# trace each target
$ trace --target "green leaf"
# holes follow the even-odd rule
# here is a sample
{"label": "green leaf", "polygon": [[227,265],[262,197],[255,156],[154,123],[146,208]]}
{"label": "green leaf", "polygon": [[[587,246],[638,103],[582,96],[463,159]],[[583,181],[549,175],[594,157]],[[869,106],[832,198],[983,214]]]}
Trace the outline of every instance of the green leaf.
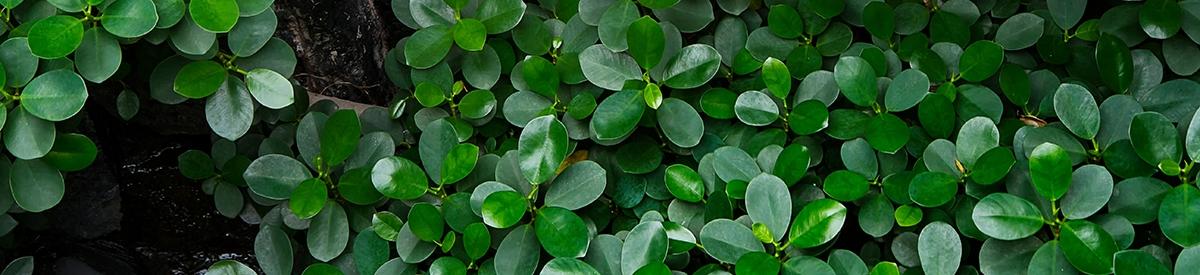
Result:
{"label": "green leaf", "polygon": [[752,90],[744,92],[738,96],[734,109],[736,115],[740,122],[753,126],[765,126],[770,124],[779,118],[779,108],[775,101],[766,94],[761,92]]}
{"label": "green leaf", "polygon": [[242,19],[229,33],[227,44],[234,55],[241,57],[248,57],[253,55],[263,48],[271,39],[277,27],[277,18],[273,10]]}
{"label": "green leaf", "polygon": [[1052,201],[1057,200],[1063,196],[1067,191],[1071,183],[1072,177],[1072,162],[1066,151],[1061,147],[1053,143],[1043,143],[1035,147],[1029,158],[1029,168],[1031,181],[1038,194],[1047,199]]}
{"label": "green leaf", "polygon": [[788,39],[795,39],[803,35],[804,25],[803,19],[798,11],[791,6],[782,4],[771,5],[768,14],[767,21],[767,25],[771,33],[781,38]]}
{"label": "green leaf", "polygon": [[769,92],[776,97],[782,99],[787,99],[791,91],[792,84],[791,82],[792,78],[787,66],[781,61],[772,57],[763,62],[762,71],[762,78]]}
{"label": "green leaf", "polygon": [[704,44],[694,44],[681,48],[677,54],[665,63],[661,78],[657,77],[665,86],[677,89],[689,89],[702,86],[715,76],[721,64],[721,57],[714,47]]}
{"label": "green leaf", "polygon": [[240,14],[237,1],[219,0],[196,0],[194,1],[189,1],[188,9],[188,13],[193,21],[201,28],[207,31],[215,33],[224,33],[230,31],[238,21]]}
{"label": "green leaf", "polygon": [[1200,242],[1200,220],[1194,218],[1200,214],[1200,190],[1197,190],[1195,186],[1185,184],[1174,188],[1163,198],[1158,214],[1158,222],[1163,234],[1174,243],[1184,247],[1189,247]]}
{"label": "green leaf", "polygon": [[416,69],[426,69],[434,66],[441,62],[449,52],[454,39],[452,28],[442,25],[436,25],[429,27],[423,28],[413,33],[404,45],[404,60],[406,64]]}
{"label": "green leaf", "polygon": [[49,17],[36,21],[29,30],[29,46],[33,55],[45,59],[55,59],[64,57],[75,51],[80,45],[84,36],[84,29],[82,20],[71,16],[63,15]]}
{"label": "green leaf", "polygon": [[416,85],[413,95],[422,106],[429,108],[440,106],[446,99],[446,93],[439,85],[429,82],[421,82]]}
{"label": "green leaf", "polygon": [[97,83],[105,81],[115,74],[121,65],[122,55],[119,44],[112,36],[97,28],[93,28],[85,32],[84,38],[74,56],[77,63],[76,68],[83,77],[89,81]]}
{"label": "green leaf", "polygon": [[598,271],[587,263],[578,259],[570,258],[555,258],[546,263],[539,274],[554,275],[601,275]]}
{"label": "green leaf", "polygon": [[977,160],[990,150],[999,146],[1000,138],[1000,133],[996,125],[989,119],[985,117],[975,117],[966,121],[961,127],[957,136],[956,147],[956,155],[961,164],[966,167],[977,167]]}
{"label": "green leaf", "polygon": [[930,80],[924,73],[919,70],[913,69],[908,69],[897,74],[888,87],[885,94],[884,102],[888,111],[893,112],[898,112],[906,110],[916,106],[929,94],[930,84]]}
{"label": "green leaf", "polygon": [[381,211],[372,215],[372,224],[371,228],[379,237],[389,241],[395,241],[400,230],[402,230],[404,223],[398,216],[391,212],[387,211]]}
{"label": "green leaf", "polygon": [[1174,35],[1180,30],[1181,26],[1182,12],[1178,3],[1174,0],[1148,0],[1141,8],[1139,14],[1139,22],[1143,31],[1152,38],[1159,39],[1165,39]]}
{"label": "green leaf", "polygon": [[517,224],[523,218],[527,208],[527,201],[525,197],[514,191],[499,191],[491,194],[487,196],[482,205],[482,215],[484,223],[494,228],[507,228]]}
{"label": "green leaf", "polygon": [[642,72],[637,63],[633,58],[627,55],[614,52],[606,48],[602,45],[593,45],[582,51],[579,56],[580,67],[588,81],[597,86],[607,90],[619,91],[623,88],[625,82],[629,80],[640,80],[642,77]]}
{"label": "green leaf", "polygon": [[763,245],[754,236],[751,229],[737,222],[726,219],[716,219],[705,224],[699,234],[700,242],[703,246],[706,253],[713,258],[723,263],[736,263],[743,255],[753,252],[761,252],[765,251]]}
{"label": "green leaf", "polygon": [[352,246],[353,250],[351,256],[360,274],[372,274],[378,271],[388,260],[390,256],[390,243],[379,237],[373,230],[367,229],[359,232],[356,236]]}
{"label": "green leaf", "polygon": [[704,92],[700,100],[700,109],[709,117],[717,119],[729,119],[735,117],[735,111],[734,110],[738,94],[724,88],[713,88]]}
{"label": "green leaf", "polygon": [[809,135],[820,131],[829,126],[830,118],[830,114],[826,106],[823,102],[814,99],[801,102],[794,106],[788,116],[788,126],[794,133],[802,135]]}
{"label": "green leaf", "polygon": [[990,237],[1002,240],[1016,240],[1030,236],[1038,232],[1043,226],[1042,214],[1036,205],[1020,197],[1004,193],[994,193],[985,197],[976,204],[971,214],[971,218],[980,231]]}
{"label": "green leaf", "polygon": [[1096,213],[1107,204],[1113,192],[1113,178],[1107,169],[1103,166],[1089,164],[1076,169],[1072,176],[1071,186],[1068,192],[1062,199],[1061,206],[1061,210],[1066,218],[1071,219],[1084,219]]}
{"label": "green leaf", "polygon": [[33,55],[29,46],[27,38],[20,37],[18,38],[10,38],[0,45],[0,62],[2,62],[5,74],[4,81],[7,87],[20,87],[25,85],[36,76],[39,58]]}
{"label": "green leaf", "polygon": [[645,266],[663,262],[667,254],[668,239],[664,228],[661,222],[653,221],[647,221],[640,223],[631,229],[621,250],[621,270],[623,274],[631,274]]}
{"label": "green leaf", "polygon": [[636,4],[631,0],[612,1],[607,7],[600,18],[597,28],[599,39],[605,47],[613,51],[624,51],[628,49],[627,31],[630,25],[640,18],[640,13]]}
{"label": "green leaf", "polygon": [[1002,23],[996,31],[996,36],[995,41],[1006,50],[1019,50],[1027,48],[1035,44],[1043,35],[1045,29],[1043,18],[1032,13],[1022,13],[1010,17]]}
{"label": "green leaf", "polygon": [[768,174],[761,174],[753,179],[746,188],[746,211],[752,221],[763,224],[772,234],[774,243],[782,240],[784,233],[787,232],[793,203],[786,184],[778,177]]}
{"label": "green leaf", "polygon": [[23,160],[19,159],[13,162],[9,172],[9,177],[13,201],[23,210],[36,213],[45,211],[57,205],[63,198],[65,191],[64,180],[60,172],[41,160]]}
{"label": "green leaf", "polygon": [[590,122],[590,128],[598,140],[607,141],[615,140],[623,138],[632,133],[643,114],[646,105],[642,103],[643,99],[639,96],[637,91],[620,91],[609,96],[597,106]]}
{"label": "green leaf", "polygon": [[1115,274],[1129,274],[1164,275],[1172,273],[1160,260],[1149,252],[1141,250],[1126,250],[1114,253],[1114,268]]}
{"label": "green leaf", "polygon": [[451,30],[454,41],[461,49],[468,51],[479,51],[483,49],[487,37],[486,28],[481,21],[473,18],[464,18],[454,25]]}
{"label": "green leaf", "polygon": [[1028,274],[1037,275],[1062,274],[1078,274],[1078,271],[1073,267],[1064,255],[1058,240],[1052,240],[1043,244],[1034,254],[1028,265],[1027,270]]}
{"label": "green leaf", "polygon": [[[252,125],[255,107],[251,95],[245,85],[235,77],[228,78],[219,89],[205,101],[205,116],[209,126],[217,135],[231,141],[236,140],[246,134]],[[133,101],[134,106],[137,107],[137,102]],[[122,99],[118,97],[119,104]]]}
{"label": "green leaf", "polygon": [[1052,18],[1059,28],[1065,30],[1069,30],[1077,24],[1083,16],[1088,1],[1084,0],[1050,0],[1046,2]]}
{"label": "green leaf", "polygon": [[908,125],[898,117],[889,113],[882,113],[871,119],[867,125],[865,137],[871,147],[884,153],[893,154],[897,152],[907,144],[909,140],[909,132]]}
{"label": "green leaf", "polygon": [[342,272],[338,267],[331,264],[325,263],[314,263],[307,266],[301,274],[304,275],[332,275],[341,274]]}
{"label": "green leaf", "polygon": [[844,1],[832,0],[804,0],[799,2],[821,17],[826,19],[830,19],[842,13],[844,9]]}
{"label": "green leaf", "polygon": [[788,234],[789,238],[788,243],[798,248],[806,248],[815,247],[827,243],[837,236],[845,222],[847,211],[846,207],[839,202],[827,199],[820,199],[810,202],[804,206],[797,215],[792,224]]}
{"label": "green leaf", "polygon": [[873,1],[866,5],[863,11],[863,23],[870,34],[875,37],[890,42],[892,34],[895,30],[895,16],[891,6],[883,2],[875,2]]}
{"label": "green leaf", "polygon": [[[975,82],[980,82],[987,79],[997,72],[1004,61],[1004,49],[996,43],[991,41],[981,40],[973,43],[965,49],[959,59],[958,67],[962,78],[968,81]],[[1041,29],[1041,24],[1037,24],[1038,28]]]}
{"label": "green leaf", "polygon": [[452,148],[445,159],[442,166],[440,184],[452,184],[460,181],[467,177],[475,168],[479,157],[479,149],[476,145],[470,144],[458,144]]}
{"label": "green leaf", "polygon": [[464,118],[471,119],[482,119],[492,114],[495,110],[497,105],[497,101],[494,94],[488,90],[476,90],[469,92],[459,101],[458,105],[460,111]]}
{"label": "green leaf", "polygon": [[478,259],[488,252],[491,246],[492,238],[485,224],[477,222],[467,226],[463,233],[463,245],[468,256],[472,259]]}
{"label": "green leaf", "polygon": [[250,275],[257,274],[254,270],[244,264],[234,260],[222,260],[215,263],[207,269],[207,274],[220,275]]}
{"label": "green leaf", "polygon": [[1135,114],[1130,124],[1129,131],[1130,140],[1138,156],[1149,164],[1156,165],[1165,161],[1178,164],[1182,159],[1183,150],[1180,146],[1179,133],[1170,121],[1161,114],[1153,112],[1144,112]]}
{"label": "green leaf", "polygon": [[1101,227],[1093,223],[1082,220],[1070,220],[1060,226],[1060,246],[1068,261],[1076,268],[1086,273],[1093,274],[1105,274],[1112,271],[1113,261],[1113,256],[1118,249],[1112,237]]}
{"label": "green leaf", "polygon": [[236,0],[238,4],[240,15],[244,17],[258,15],[266,11],[272,7],[274,0]]}
{"label": "green leaf", "polygon": [[97,149],[96,145],[92,140],[85,136],[80,134],[65,134],[57,137],[51,151],[41,159],[59,171],[71,172],[84,170],[93,163],[97,156]]}
{"label": "green leaf", "polygon": [[521,171],[527,181],[535,185],[547,182],[556,174],[560,165],[569,153],[566,127],[553,116],[543,116],[534,119],[525,126],[520,135],[518,148]]}
{"label": "green leaf", "polygon": [[1101,124],[1100,117],[1100,111],[1095,100],[1090,92],[1082,86],[1067,83],[1060,85],[1054,95],[1054,105],[1055,113],[1062,121],[1066,127],[1078,136],[1084,139],[1094,139],[1098,132]]}
{"label": "green leaf", "polygon": [[428,188],[427,178],[425,174],[417,164],[407,159],[401,157],[393,156],[378,160],[374,165],[372,171],[371,181],[377,190],[384,195],[390,198],[401,200],[410,200],[418,198],[425,194]]}
{"label": "green leaf", "polygon": [[607,184],[606,170],[595,162],[585,160],[570,165],[559,174],[546,192],[544,205],[564,208],[570,210],[577,210],[590,204],[601,196]]}
{"label": "green leaf", "polygon": [[538,56],[528,56],[522,63],[522,75],[529,89],[547,98],[555,98],[559,87],[560,79],[558,71],[550,61]]}
{"label": "green leaf", "polygon": [[294,259],[291,240],[285,232],[278,226],[265,225],[260,227],[254,241],[255,258],[265,273],[272,274],[290,274],[293,268]]}
{"label": "green leaf", "polygon": [[249,91],[257,101],[262,106],[272,109],[280,109],[292,105],[295,100],[295,95],[292,84],[287,78],[274,70],[262,68],[250,70],[246,77],[246,83]]}
{"label": "green leaf", "polygon": [[1131,52],[1124,41],[1113,35],[1103,34],[1097,42],[1095,57],[1098,70],[1100,74],[1100,78],[1107,87],[1119,93],[1125,93],[1131,85],[1134,75],[1134,66]]}
{"label": "green leaf", "polygon": [[348,243],[350,231],[347,216],[345,211],[340,205],[335,202],[327,202],[325,208],[313,218],[307,231],[306,238],[307,248],[314,259],[327,262],[337,257],[343,253]]}
{"label": "green leaf", "polygon": [[626,37],[627,41],[636,41],[636,43],[630,43],[628,51],[639,66],[646,70],[653,68],[661,61],[664,53],[665,41],[663,30],[657,22],[652,18],[648,16],[643,16],[630,24],[626,33]]}
{"label": "green leaf", "polygon": [[823,189],[831,198],[841,201],[853,201],[857,200],[866,194],[869,188],[869,184],[864,176],[848,170],[840,170],[830,173],[825,179]]}
{"label": "green leaf", "polygon": [[517,0],[497,0],[495,1],[481,1],[475,15],[487,28],[488,34],[496,34],[509,31],[519,23],[524,16],[526,9],[526,5],[523,1]]}
{"label": "green leaf", "polygon": [[896,223],[894,215],[894,210],[893,206],[887,197],[881,194],[870,196],[862,206],[862,208],[858,214],[858,223],[863,232],[874,237],[881,237],[890,232]]}
{"label": "green leaf", "polygon": [[908,190],[909,195],[914,202],[919,205],[925,207],[937,207],[946,204],[954,199],[958,189],[958,182],[955,176],[940,172],[921,172],[914,177]]}
{"label": "green leaf", "polygon": [[870,275],[900,275],[899,267],[895,263],[891,262],[878,262],[871,270]]}
{"label": "green leaf", "polygon": [[780,260],[775,258],[773,255],[762,252],[752,252],[744,255],[738,259],[735,265],[735,272],[738,274],[778,274],[781,267]]}
{"label": "green leaf", "polygon": [[317,215],[325,205],[328,199],[328,191],[325,184],[322,180],[313,178],[301,182],[292,193],[288,202],[289,209],[298,217],[302,219],[308,219]]}
{"label": "green leaf", "polygon": [[205,98],[215,93],[228,78],[228,74],[224,66],[214,61],[205,60],[201,61],[194,61],[182,67],[174,79],[173,86],[175,92],[185,97],[195,99]]}
{"label": "green leaf", "polygon": [[361,132],[361,126],[356,112],[351,109],[344,109],[333,113],[328,119],[320,132],[320,145],[322,161],[329,165],[335,166],[339,165],[352,155],[357,149]]}
{"label": "green leaf", "polygon": [[667,139],[677,146],[685,148],[690,148],[699,144],[705,129],[704,122],[697,111],[689,104],[682,100],[674,98],[666,98],[658,109],[656,115],[660,128]]}
{"label": "green leaf", "polygon": [[692,202],[700,202],[704,197],[704,185],[699,174],[694,170],[687,166],[679,164],[674,164],[666,168],[664,174],[664,180],[667,190],[675,197],[683,201]]}
{"label": "green leaf", "polygon": [[[835,66],[834,73],[835,80],[843,95],[854,104],[860,106],[869,106],[874,105],[877,95],[876,75],[874,70],[866,60],[860,57],[854,56],[844,56],[839,59]],[[824,0],[813,0],[816,1],[826,1]]]}
{"label": "green leaf", "polygon": [[806,145],[798,143],[793,143],[785,147],[779,154],[772,171],[775,175],[779,177],[789,186],[793,185],[801,179],[806,173],[812,160],[811,156],[812,154]]}
{"label": "green leaf", "polygon": [[662,9],[669,8],[675,5],[681,1],[679,0],[637,0],[641,5],[647,8],[654,9]]}
{"label": "green leaf", "polygon": [[303,181],[312,177],[308,169],[300,162],[290,157],[276,154],[271,154],[260,157],[252,162],[245,170],[243,177],[250,188],[257,195],[267,198],[281,200],[289,198],[294,189]]}
{"label": "green leaf", "polygon": [[113,2],[104,9],[100,19],[101,24],[107,32],[118,37],[127,38],[133,38],[145,35],[154,29],[160,18],[156,8],[155,1],[151,0],[121,0]]}
{"label": "green leaf", "polygon": [[834,275],[839,274],[826,262],[811,256],[802,256],[791,257],[783,265],[784,274],[807,274],[830,275]]}
{"label": "green leaf", "polygon": [[213,161],[209,155],[202,151],[196,150],[188,150],[178,156],[177,158],[180,174],[187,178],[195,180],[203,180],[211,177],[215,175]]}
{"label": "green leaf", "polygon": [[962,259],[963,250],[961,241],[956,230],[948,224],[939,221],[928,224],[920,231],[918,242],[918,249],[921,266],[923,271],[928,274],[954,274],[959,267]]}
{"label": "green leaf", "polygon": [[1200,247],[1193,246],[1193,247],[1186,248],[1181,251],[1175,261],[1174,270],[1176,274],[1189,272],[1189,270],[1195,270],[1191,268],[1197,267],[1197,264],[1200,264]]}
{"label": "green leaf", "polygon": [[442,212],[436,207],[428,203],[416,203],[410,210],[407,217],[408,221],[407,225],[414,235],[418,238],[425,241],[432,242],[439,240],[443,234],[445,229],[445,221]]}
{"label": "green leaf", "polygon": [[66,69],[61,69],[45,73],[32,80],[21,93],[21,106],[31,114],[39,118],[54,122],[66,120],[81,111],[88,97],[88,92],[82,78],[70,70]]}
{"label": "green leaf", "polygon": [[539,242],[547,253],[555,257],[566,258],[575,258],[583,256],[589,247],[590,238],[588,229],[583,219],[567,209],[555,207],[547,207],[537,210],[534,220],[534,225]]}

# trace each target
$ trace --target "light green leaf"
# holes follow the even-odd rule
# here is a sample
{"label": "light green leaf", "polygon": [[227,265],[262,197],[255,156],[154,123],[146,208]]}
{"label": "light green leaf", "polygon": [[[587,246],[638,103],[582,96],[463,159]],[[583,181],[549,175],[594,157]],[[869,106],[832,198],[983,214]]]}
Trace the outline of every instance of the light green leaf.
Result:
{"label": "light green leaf", "polygon": [[763,224],[772,234],[774,243],[782,240],[784,233],[788,231],[789,220],[793,203],[786,184],[778,177],[768,174],[761,174],[751,180],[746,190],[746,211],[752,221]]}
{"label": "light green leaf", "polygon": [[1004,240],[1016,240],[1030,236],[1038,232],[1043,227],[1043,221],[1041,213],[1037,206],[1023,198],[1005,193],[994,193],[985,197],[976,204],[971,214],[971,218],[977,228],[989,237]]}
{"label": "light green leaf", "polygon": [[88,92],[82,78],[75,73],[68,69],[61,69],[45,73],[32,80],[26,88],[22,90],[20,98],[22,107],[31,114],[39,118],[54,122],[66,120],[81,111],[88,97]]}
{"label": "light green leaf", "polygon": [[996,42],[1006,50],[1019,50],[1027,48],[1037,43],[1042,36],[1045,29],[1043,18],[1032,13],[1022,13],[1010,17],[1002,23],[996,31]]}
{"label": "light green leaf", "polygon": [[922,268],[926,274],[937,275],[946,275],[955,274],[959,267],[962,259],[963,250],[962,243],[957,231],[950,225],[940,221],[928,224],[920,231],[918,242],[918,249],[920,261]]}

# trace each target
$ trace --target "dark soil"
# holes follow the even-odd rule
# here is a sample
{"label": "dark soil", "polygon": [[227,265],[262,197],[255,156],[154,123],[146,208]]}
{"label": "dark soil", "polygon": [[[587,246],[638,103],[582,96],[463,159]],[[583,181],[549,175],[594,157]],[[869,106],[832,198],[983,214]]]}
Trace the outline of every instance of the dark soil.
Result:
{"label": "dark soil", "polygon": [[[205,122],[202,102],[191,101],[178,105],[164,105],[149,98],[145,79],[157,61],[170,54],[159,47],[146,47],[125,51],[130,71],[125,83],[142,83],[131,88],[142,97],[141,111],[129,122],[117,117],[113,101],[121,88],[110,85],[89,86],[92,96],[72,131],[91,136],[101,150],[98,158],[88,170],[66,174],[67,192],[63,202],[42,214],[14,214],[21,224],[15,232],[0,240],[0,265],[19,256],[35,256],[36,274],[201,274],[210,264],[223,259],[235,259],[254,266],[253,242],[257,227],[237,218],[231,219],[217,214],[211,196],[203,193],[198,182],[181,177],[176,167],[177,155],[191,149],[209,151],[211,135]],[[383,58],[405,28],[393,17],[388,0],[275,0],[279,24],[276,35],[293,45],[299,62],[294,79],[309,91],[362,103],[384,105],[390,101],[395,90],[388,82],[382,68]]]}

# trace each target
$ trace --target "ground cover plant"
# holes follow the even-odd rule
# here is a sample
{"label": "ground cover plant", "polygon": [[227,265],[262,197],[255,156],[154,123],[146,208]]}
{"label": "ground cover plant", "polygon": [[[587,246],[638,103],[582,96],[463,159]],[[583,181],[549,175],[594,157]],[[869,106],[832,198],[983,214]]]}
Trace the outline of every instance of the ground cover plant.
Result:
{"label": "ground cover plant", "polygon": [[[408,34],[389,51],[383,68],[397,92],[390,106],[340,109],[334,101],[307,102],[305,94],[286,85],[290,64],[263,63],[266,70],[237,67],[238,52],[215,54],[216,61],[179,61],[180,71],[168,95],[250,105],[212,109],[207,118],[214,134],[211,150],[180,154],[179,171],[211,193],[217,213],[258,225],[254,262],[220,261],[207,270],[216,274],[872,274],[1190,274],[1200,267],[1200,193],[1195,163],[1200,159],[1200,85],[1193,77],[1200,67],[1200,1],[964,0],[939,1],[789,0],[393,0],[390,9]],[[222,20],[194,20],[203,31],[213,31]],[[23,257],[7,270],[29,268],[33,260]]]}
{"label": "ground cover plant", "polygon": [[[0,157],[0,226],[0,236],[7,237],[19,224],[10,214],[43,212],[56,206],[66,194],[63,174],[83,170],[97,158],[97,145],[87,136],[78,133],[82,108],[89,100],[89,86],[118,87],[119,95],[113,100],[90,100],[116,108],[121,117],[128,120],[138,112],[143,97],[148,97],[158,104],[177,104],[190,99],[206,99],[207,121],[217,135],[234,140],[244,134],[255,120],[271,120],[263,116],[275,116],[289,111],[262,111],[256,116],[255,109],[283,109],[291,105],[297,92],[287,78],[296,64],[294,54],[286,43],[274,38],[276,19],[271,0],[249,0],[233,1],[199,0],[187,2],[180,0],[11,0],[0,2],[3,40],[0,44],[0,102],[0,129],[4,153]],[[32,273],[32,258],[25,257],[13,262],[4,274]],[[134,61],[154,66],[150,68],[138,68]],[[149,85],[149,94],[134,91]]]}
{"label": "ground cover plant", "polygon": [[[296,61],[285,58],[294,54],[287,44],[272,38],[276,24],[274,11],[269,10],[272,1],[231,1],[133,0],[87,1],[79,0],[25,1],[0,1],[3,23],[4,42],[0,42],[0,78],[3,109],[0,113],[5,154],[0,159],[0,212],[13,213],[42,212],[57,205],[65,194],[63,173],[86,169],[97,157],[97,147],[89,137],[77,133],[80,112],[89,98],[88,86],[105,84],[124,86],[116,100],[101,103],[117,107],[122,118],[129,119],[136,114],[143,96],[131,90],[147,83],[129,83],[123,79],[139,77],[122,58],[138,58],[136,46],[147,45],[175,52],[163,59],[149,61],[158,64],[149,78],[150,97],[161,103],[176,104],[189,99],[212,98],[207,103],[212,115],[207,118],[215,132],[224,137],[237,138],[248,129],[256,106],[279,109],[291,104],[295,94],[286,77]],[[9,214],[0,214],[0,236],[8,234],[18,224]]]}

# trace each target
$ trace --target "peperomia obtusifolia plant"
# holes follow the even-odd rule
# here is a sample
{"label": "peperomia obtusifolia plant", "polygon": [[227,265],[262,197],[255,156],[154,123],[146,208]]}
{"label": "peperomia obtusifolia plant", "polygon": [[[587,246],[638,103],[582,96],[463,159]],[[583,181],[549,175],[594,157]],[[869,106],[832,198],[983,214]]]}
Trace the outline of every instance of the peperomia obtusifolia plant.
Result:
{"label": "peperomia obtusifolia plant", "polygon": [[[84,170],[97,158],[97,146],[89,137],[76,133],[80,112],[89,98],[89,84],[109,83],[124,89],[113,103],[123,119],[131,119],[138,111],[141,97],[147,95],[164,104],[177,104],[189,99],[205,99],[208,124],[218,136],[234,141],[244,135],[255,121],[273,120],[254,116],[259,106],[272,110],[258,113],[274,119],[285,118],[297,94],[305,95],[288,80],[296,64],[295,54],[286,43],[273,37],[277,22],[270,0],[0,0],[0,26],[3,41],[0,45],[0,102],[0,129],[5,151],[0,162],[0,235],[9,234],[18,223],[7,213],[43,212],[59,204],[67,190],[62,173]],[[128,81],[133,59],[142,58],[131,46],[140,43],[155,45],[176,54],[157,62],[148,83]],[[11,263],[3,274],[27,274],[32,272],[33,258],[25,257]]]}
{"label": "peperomia obtusifolia plant", "polygon": [[[1200,264],[1200,194],[1195,163],[1200,159],[1200,84],[1193,80],[1200,64],[1200,1],[1091,2],[1082,0],[987,1],[691,0],[392,0],[392,12],[411,33],[387,54],[386,73],[399,90],[394,105],[355,111],[320,102],[287,118],[269,120],[263,134],[219,130],[211,152],[190,151],[179,157],[183,175],[203,181],[221,214],[261,225],[254,243],[257,268],[267,274],[674,274],[1109,274],[1193,274]],[[265,107],[274,102],[255,93],[256,73],[237,66],[246,59],[228,54],[178,67],[226,72],[245,77],[251,94]],[[254,274],[249,264],[222,260],[208,270],[224,274]]]}

